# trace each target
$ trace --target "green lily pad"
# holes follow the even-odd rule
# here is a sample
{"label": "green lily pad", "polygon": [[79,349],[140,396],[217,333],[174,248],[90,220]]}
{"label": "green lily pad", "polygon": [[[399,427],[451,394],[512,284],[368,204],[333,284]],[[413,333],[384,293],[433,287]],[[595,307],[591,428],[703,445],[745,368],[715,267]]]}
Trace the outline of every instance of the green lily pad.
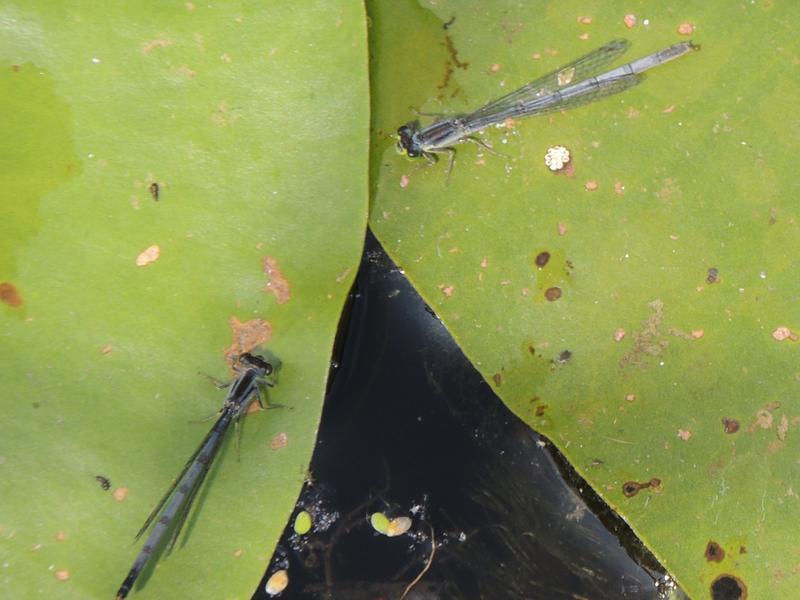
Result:
{"label": "green lily pad", "polygon": [[[800,515],[795,473],[800,312],[797,305],[798,181],[793,166],[797,136],[796,100],[800,86],[793,74],[800,52],[791,26],[799,16],[794,5],[709,3],[661,5],[638,3],[624,10],[614,2],[568,3],[371,2],[373,103],[372,229],[496,392],[515,413],[554,442],[577,469],[629,523],[693,598],[746,589],[750,597],[789,597],[797,587],[794,542],[787,533]],[[503,124],[480,135],[500,156],[473,144],[460,144],[449,182],[442,161],[432,166],[397,155],[388,134],[415,117],[410,106],[424,113],[466,113],[618,37],[633,43],[622,63],[687,39],[691,30],[702,49],[651,71],[637,88],[566,112]],[[571,169],[555,175],[544,164],[546,150],[558,144],[572,151]]]}
{"label": "green lily pad", "polygon": [[172,555],[142,575],[135,598],[249,598],[264,571],[300,489],[314,443],[338,318],[359,262],[367,205],[368,90],[365,15],[357,2],[324,2],[300,7],[279,2],[227,5],[185,2],[161,6],[5,2],[0,5],[0,102],[5,116],[0,125],[0,175],[3,192],[0,225],[0,321],[4,428],[0,443],[0,561],[3,565],[2,597],[111,598],[141,547],[132,537],[211,425],[193,423],[218,411],[225,396],[197,372],[230,381],[229,360],[245,349],[264,353],[278,368],[266,401],[280,407],[250,414],[244,422],[240,451],[227,439]]}

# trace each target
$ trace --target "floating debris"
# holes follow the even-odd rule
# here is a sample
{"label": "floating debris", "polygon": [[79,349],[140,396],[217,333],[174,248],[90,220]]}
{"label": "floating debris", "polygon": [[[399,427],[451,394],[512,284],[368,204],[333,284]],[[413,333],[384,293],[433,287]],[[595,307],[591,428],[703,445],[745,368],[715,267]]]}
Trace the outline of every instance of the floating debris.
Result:
{"label": "floating debris", "polygon": [[562,170],[570,162],[571,158],[569,150],[565,147],[559,145],[548,148],[544,158],[545,165],[552,171],[556,172]]}
{"label": "floating debris", "polygon": [[268,580],[265,586],[265,590],[268,595],[273,596],[281,594],[286,588],[289,582],[288,573],[284,568],[275,572]]}

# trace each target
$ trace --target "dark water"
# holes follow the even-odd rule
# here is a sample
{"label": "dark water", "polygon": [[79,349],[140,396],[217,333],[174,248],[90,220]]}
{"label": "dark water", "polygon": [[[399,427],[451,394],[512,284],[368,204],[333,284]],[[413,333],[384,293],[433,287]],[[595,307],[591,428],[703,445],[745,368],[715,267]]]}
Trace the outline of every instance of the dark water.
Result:
{"label": "dark water", "polygon": [[[466,359],[432,311],[428,308],[370,234],[345,321],[341,326],[337,357],[311,469],[314,481],[303,490],[297,506],[313,515],[314,529],[304,537],[294,533],[291,519],[267,574],[286,567],[291,581],[280,599],[397,599],[430,560],[430,567],[407,595],[406,599],[522,599],[611,598],[644,599],[670,597],[671,580],[627,528],[569,468],[552,447],[508,411]],[[376,533],[367,518],[374,512],[413,518],[409,533],[391,538]],[[253,598],[265,600],[264,578]]]}

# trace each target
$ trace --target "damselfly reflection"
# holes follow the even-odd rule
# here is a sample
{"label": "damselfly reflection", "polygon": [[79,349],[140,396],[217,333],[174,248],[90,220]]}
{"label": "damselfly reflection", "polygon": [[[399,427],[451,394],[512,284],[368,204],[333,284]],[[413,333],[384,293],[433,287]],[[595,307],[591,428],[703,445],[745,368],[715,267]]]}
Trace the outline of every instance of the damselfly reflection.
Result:
{"label": "damselfly reflection", "polygon": [[620,39],[612,41],[569,64],[527,84],[519,89],[487,104],[472,113],[437,120],[423,129],[418,121],[409,122],[398,129],[398,150],[410,157],[424,157],[430,162],[436,162],[436,154],[449,154],[447,174],[451,171],[455,154],[454,145],[464,141],[470,141],[486,146],[481,141],[471,136],[487,127],[504,122],[508,119],[538,115],[568,109],[627,90],[643,80],[643,72],[699,48],[691,42],[681,42],[601,74],[596,74],[626,51],[630,45],[627,40]]}
{"label": "damselfly reflection", "polygon": [[239,421],[255,399],[263,407],[259,391],[259,384],[273,385],[264,378],[272,373],[274,367],[262,357],[245,353],[238,357],[234,365],[237,376],[231,384],[217,420],[199,446],[186,463],[182,471],[152,511],[136,535],[137,540],[155,523],[150,534],[117,593],[117,600],[125,599],[138,577],[160,548],[166,534],[170,534],[166,552],[171,551],[185,521],[192,503],[220,447],[229,426],[233,423],[238,431]]}

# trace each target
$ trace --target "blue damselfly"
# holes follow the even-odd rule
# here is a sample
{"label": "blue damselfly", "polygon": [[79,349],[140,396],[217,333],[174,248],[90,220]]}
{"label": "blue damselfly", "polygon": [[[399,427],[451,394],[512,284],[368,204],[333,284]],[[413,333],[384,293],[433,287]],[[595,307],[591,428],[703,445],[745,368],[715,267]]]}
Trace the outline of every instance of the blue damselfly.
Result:
{"label": "blue damselfly", "polygon": [[448,176],[452,168],[455,152],[453,145],[465,141],[471,141],[489,147],[472,135],[489,126],[502,123],[509,119],[544,114],[571,108],[627,90],[641,82],[645,71],[699,48],[690,41],[676,44],[601,74],[597,74],[629,48],[629,41],[622,39],[612,41],[567,65],[539,78],[469,114],[440,119],[423,128],[418,121],[409,122],[398,129],[398,150],[410,157],[425,157],[430,162],[435,162],[437,154],[445,153],[449,155]]}
{"label": "blue damselfly", "polygon": [[184,524],[190,508],[231,423],[235,424],[238,430],[239,421],[255,399],[263,406],[259,391],[259,383],[272,384],[264,379],[273,372],[273,366],[262,357],[245,353],[239,356],[233,366],[237,376],[231,383],[226,398],[215,423],[201,443],[186,463],[184,468],[152,511],[135,537],[137,541],[155,521],[152,530],[117,593],[117,600],[125,599],[140,574],[160,549],[167,533],[171,534],[166,551],[171,550]]}

